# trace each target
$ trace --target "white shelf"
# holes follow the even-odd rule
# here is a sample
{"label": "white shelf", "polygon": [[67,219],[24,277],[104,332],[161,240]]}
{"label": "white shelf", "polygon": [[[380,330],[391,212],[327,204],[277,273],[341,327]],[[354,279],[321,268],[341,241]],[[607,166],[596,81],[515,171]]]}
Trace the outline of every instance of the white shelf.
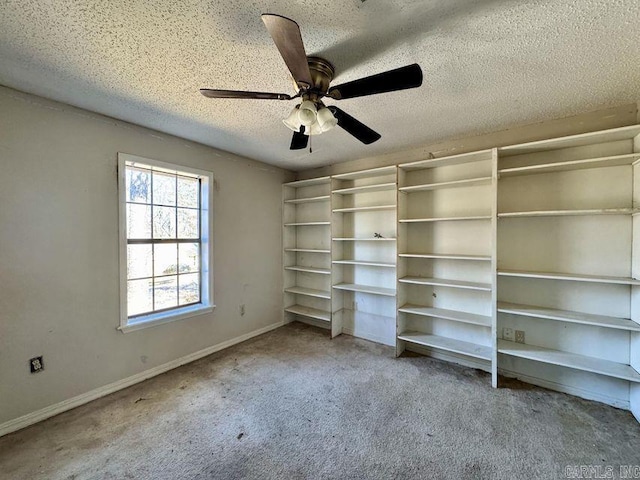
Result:
{"label": "white shelf", "polygon": [[342,283],[332,286],[336,289],[356,292],[373,294],[377,295],[394,297],[396,294],[396,290],[391,288],[378,287],[365,285],[351,284]]}
{"label": "white shelf", "polygon": [[331,274],[331,270],[327,269],[311,267],[299,266],[285,266],[284,268],[285,270],[302,272],[309,273],[329,275]]}
{"label": "white shelf", "polygon": [[541,152],[559,149],[577,147],[602,143],[613,142],[623,140],[629,140],[640,134],[640,125],[634,125],[632,126],[624,127],[557,138],[548,140],[544,140],[509,146],[498,148],[499,156],[510,156],[524,154]]}
{"label": "white shelf", "polygon": [[399,167],[406,171],[419,170],[447,166],[456,165],[479,161],[487,161],[492,159],[492,150],[485,150],[476,152],[467,153],[444,157],[440,158],[436,158],[400,164]]}
{"label": "white shelf", "polygon": [[364,238],[343,237],[339,238],[334,238],[331,240],[336,241],[390,241],[395,242],[397,238]]}
{"label": "white shelf", "polygon": [[562,171],[621,166],[633,164],[636,160],[640,159],[640,153],[633,153],[635,154],[617,155],[579,160],[567,161],[543,164],[502,169],[498,171],[499,177],[508,177],[526,175],[539,174]]}
{"label": "white shelf", "polygon": [[301,180],[285,183],[284,186],[293,187],[295,188],[308,186],[315,185],[325,184],[330,182],[331,177],[325,176],[326,177],[321,177],[304,180]]}
{"label": "white shelf", "polygon": [[323,226],[330,225],[331,222],[327,221],[318,221],[316,222],[307,222],[285,223],[284,225],[285,227],[289,227],[308,226]]}
{"label": "white shelf", "polygon": [[333,179],[344,180],[351,180],[356,179],[373,177],[394,174],[396,171],[396,166],[394,165],[392,166],[382,167],[353,172],[333,175]]}
{"label": "white shelf", "polygon": [[358,212],[369,211],[388,210],[392,210],[396,208],[395,204],[390,205],[380,205],[372,206],[354,207],[342,208],[331,210],[335,213],[341,213]]}
{"label": "white shelf", "polygon": [[317,298],[330,299],[332,294],[328,291],[313,289],[302,287],[295,286],[293,287],[285,288],[285,292],[295,294],[308,296]]}
{"label": "white shelf", "polygon": [[335,260],[331,262],[334,264],[353,265],[360,266],[381,267],[390,268],[394,268],[397,266],[393,263],[372,262],[368,261],[346,260]]}
{"label": "white shelf", "polygon": [[438,336],[412,331],[408,331],[400,334],[397,339],[412,343],[428,347],[447,351],[472,357],[490,361],[492,354],[491,348],[484,346],[445,337]]}
{"label": "white shelf", "polygon": [[513,270],[498,270],[498,276],[506,276],[527,278],[540,279],[558,280],[573,281],[595,283],[611,284],[630,285],[640,285],[640,280],[624,277],[589,275],[561,273],[525,271]]}
{"label": "white shelf", "polygon": [[443,319],[487,327],[491,327],[492,317],[464,312],[443,309],[409,304],[405,304],[397,310],[401,312],[421,316],[441,318]]}
{"label": "white shelf", "polygon": [[435,254],[429,253],[425,254],[411,253],[402,253],[397,256],[404,258],[415,258],[434,259],[455,260],[478,261],[491,261],[491,256],[468,255],[460,254]]}
{"label": "white shelf", "polygon": [[438,189],[449,188],[468,187],[482,185],[487,185],[491,184],[492,178],[490,177],[479,177],[481,178],[476,178],[461,180],[427,184],[400,187],[398,190],[405,193],[409,193],[417,191],[426,191]]}
{"label": "white shelf", "polygon": [[614,362],[572,353],[549,349],[542,347],[517,343],[500,339],[498,341],[498,352],[504,354],[512,356],[536,361],[553,365],[566,367],[588,372],[599,374],[632,382],[640,382],[640,373],[636,372],[631,366]]}
{"label": "white shelf", "polygon": [[412,284],[436,286],[466,289],[484,291],[491,291],[491,284],[472,282],[443,279],[433,278],[429,278],[414,276],[406,276],[398,280],[399,282]]}
{"label": "white shelf", "polygon": [[580,312],[563,310],[549,308],[529,305],[516,304],[504,302],[498,302],[498,312],[522,316],[581,324],[592,326],[616,329],[628,331],[640,331],[640,325],[629,319],[609,316],[590,314]]}
{"label": "white shelf", "polygon": [[608,208],[606,209],[594,209],[572,210],[555,210],[535,211],[509,212],[499,213],[497,217],[501,218],[530,217],[572,216],[581,216],[604,215],[630,215],[636,212],[638,210],[631,208]]}
{"label": "white shelf", "polygon": [[289,307],[285,308],[285,311],[290,313],[307,317],[315,319],[329,322],[331,320],[331,316],[330,312],[325,311],[318,309],[300,305],[294,305]]}
{"label": "white shelf", "polygon": [[285,199],[284,203],[294,204],[311,203],[315,202],[326,201],[330,199],[330,195],[325,195],[321,196],[301,198],[286,200]]}
{"label": "white shelf", "polygon": [[451,221],[470,221],[487,220],[491,220],[493,216],[458,216],[454,217],[448,217],[430,218],[408,219],[403,219],[399,220],[399,223],[424,223],[428,222]]}
{"label": "white shelf", "polygon": [[396,188],[396,182],[388,182],[390,183],[385,183],[355,187],[345,188],[333,190],[332,193],[337,194],[343,195],[350,194],[365,193],[382,191],[395,190]]}
{"label": "white shelf", "polygon": [[296,248],[285,248],[284,251],[287,252],[291,252],[312,253],[325,254],[329,254],[332,252],[329,250],[318,249]]}

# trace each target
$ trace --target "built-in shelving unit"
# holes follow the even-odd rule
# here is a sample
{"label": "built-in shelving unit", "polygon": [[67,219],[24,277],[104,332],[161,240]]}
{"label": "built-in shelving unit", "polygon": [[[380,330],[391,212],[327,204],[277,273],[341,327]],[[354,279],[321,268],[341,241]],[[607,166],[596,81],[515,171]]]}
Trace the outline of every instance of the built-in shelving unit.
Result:
{"label": "built-in shelving unit", "polygon": [[500,179],[498,189],[498,325],[500,368],[503,373],[540,385],[604,401],[620,407],[629,408],[640,418],[640,336],[638,246],[640,229],[635,215],[640,204],[636,170],[640,155],[640,127],[634,126],[507,147],[498,148],[498,172]]}
{"label": "built-in shelving unit", "polygon": [[397,356],[408,350],[489,371],[493,386],[498,386],[498,373],[550,388],[630,409],[640,421],[640,171],[640,125],[376,168],[290,183],[284,185],[284,234],[285,317],[331,328],[332,337],[343,332],[396,347]]}
{"label": "built-in shelving unit", "polygon": [[395,303],[396,288],[395,281],[397,168],[393,166],[337,175],[332,177],[333,284],[332,312],[337,326],[341,323],[341,331],[357,336],[389,345],[395,345]]}
{"label": "built-in shelving unit", "polygon": [[495,284],[493,240],[496,224],[496,150],[485,151],[408,163],[399,165],[398,210],[398,270],[397,355],[407,349],[487,370],[496,373],[493,351],[493,321],[495,314],[492,302]]}
{"label": "built-in shelving unit", "polygon": [[313,179],[287,183],[283,185],[283,221],[284,317],[285,321],[297,320],[326,328],[331,327],[331,281],[330,194],[330,177]]}

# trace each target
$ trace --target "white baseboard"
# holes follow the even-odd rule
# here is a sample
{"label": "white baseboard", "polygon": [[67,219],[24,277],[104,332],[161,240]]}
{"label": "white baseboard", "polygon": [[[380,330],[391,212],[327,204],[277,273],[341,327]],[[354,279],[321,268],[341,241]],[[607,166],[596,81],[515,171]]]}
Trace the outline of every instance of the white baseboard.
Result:
{"label": "white baseboard", "polygon": [[388,339],[382,336],[374,334],[368,332],[360,331],[356,333],[354,329],[347,327],[343,327],[342,331],[343,333],[357,338],[361,338],[370,341],[388,346],[395,347],[395,343],[390,343]]}
{"label": "white baseboard", "polygon": [[36,411],[8,421],[0,425],[0,436],[11,433],[54,416],[143,381],[209,355],[285,325],[282,321],[254,331],[193,353],[118,381],[112,383]]}
{"label": "white baseboard", "polygon": [[301,316],[296,314],[295,321],[309,325],[327,330],[331,330],[331,326],[330,322],[319,320]]}
{"label": "white baseboard", "polygon": [[480,370],[491,373],[491,367],[490,362],[461,355],[451,352],[445,352],[438,350],[405,342],[406,343],[405,350],[409,351],[434,358],[452,363],[458,364],[463,366]]}
{"label": "white baseboard", "polygon": [[630,403],[621,399],[604,395],[602,393],[576,387],[570,386],[539,378],[499,368],[499,374],[512,378],[516,378],[524,382],[546,388],[552,390],[562,392],[589,400],[593,400],[618,408],[626,410],[630,410]]}

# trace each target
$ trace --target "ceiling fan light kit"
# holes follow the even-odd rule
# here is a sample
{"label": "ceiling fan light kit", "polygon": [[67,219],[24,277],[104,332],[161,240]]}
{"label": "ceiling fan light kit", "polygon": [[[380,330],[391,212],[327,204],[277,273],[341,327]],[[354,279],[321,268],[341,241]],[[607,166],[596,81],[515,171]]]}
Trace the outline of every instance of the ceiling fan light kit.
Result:
{"label": "ceiling fan light kit", "polygon": [[370,144],[380,139],[381,135],[335,106],[326,107],[322,101],[324,97],[339,100],[395,91],[419,87],[422,83],[422,72],[419,64],[414,64],[345,83],[334,87],[329,87],[335,73],[333,65],[325,59],[306,55],[299,27],[295,21],[279,15],[264,13],[261,17],[278,50],[291,74],[297,92],[294,96],[283,93],[256,92],[210,89],[200,89],[201,93],[209,98],[263,99],[286,100],[301,98],[302,102],[295,106],[283,123],[294,132],[291,143],[290,150],[305,149],[310,135],[317,135],[339,126],[364,144]]}

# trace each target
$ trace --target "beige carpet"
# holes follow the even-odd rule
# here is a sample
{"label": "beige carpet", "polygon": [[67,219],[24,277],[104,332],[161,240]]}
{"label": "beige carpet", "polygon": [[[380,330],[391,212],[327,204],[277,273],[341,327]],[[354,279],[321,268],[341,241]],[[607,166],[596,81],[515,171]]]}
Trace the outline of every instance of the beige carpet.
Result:
{"label": "beige carpet", "polygon": [[302,324],[292,324],[0,439],[0,479],[271,479],[502,478],[564,478],[566,465],[612,466],[617,474],[620,465],[640,464],[640,428],[629,412],[510,381],[510,388],[492,389],[487,374],[423,357],[393,358],[392,349],[344,335],[331,341],[325,332]]}

